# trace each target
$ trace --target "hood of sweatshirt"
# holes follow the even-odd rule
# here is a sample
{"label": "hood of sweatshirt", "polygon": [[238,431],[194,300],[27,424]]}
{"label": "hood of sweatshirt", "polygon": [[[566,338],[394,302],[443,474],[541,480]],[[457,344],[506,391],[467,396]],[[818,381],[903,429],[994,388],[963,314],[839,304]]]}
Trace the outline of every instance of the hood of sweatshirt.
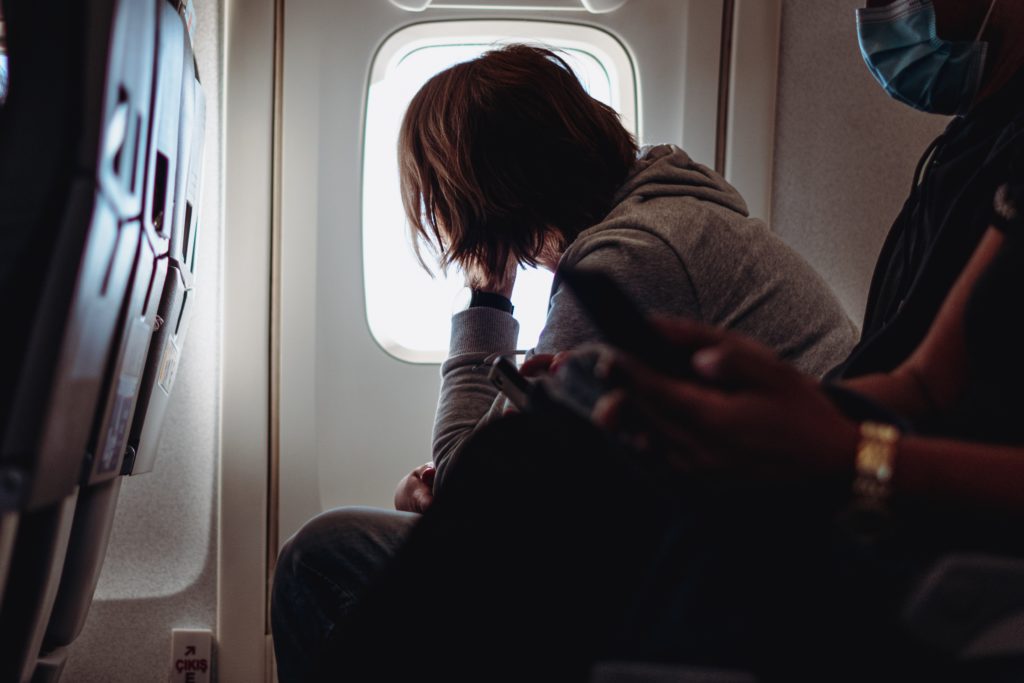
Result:
{"label": "hood of sweatshirt", "polygon": [[748,208],[740,193],[715,171],[692,160],[686,152],[672,144],[643,147],[637,161],[626,180],[616,193],[613,200],[615,206],[630,200],[642,201],[656,197],[690,197],[716,204],[747,217]]}

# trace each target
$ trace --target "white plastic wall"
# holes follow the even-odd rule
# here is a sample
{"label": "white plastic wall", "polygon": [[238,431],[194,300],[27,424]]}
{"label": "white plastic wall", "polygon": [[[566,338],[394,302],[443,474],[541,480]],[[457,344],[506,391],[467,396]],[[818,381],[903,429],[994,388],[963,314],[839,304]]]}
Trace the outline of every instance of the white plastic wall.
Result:
{"label": "white plastic wall", "polygon": [[947,123],[943,118],[919,113],[890,99],[874,81],[862,62],[856,39],[854,13],[864,0],[785,0],[783,7],[774,172],[773,229],[817,268],[834,289],[849,314],[858,324],[862,320],[872,269],[888,229],[907,196],[918,157]]}

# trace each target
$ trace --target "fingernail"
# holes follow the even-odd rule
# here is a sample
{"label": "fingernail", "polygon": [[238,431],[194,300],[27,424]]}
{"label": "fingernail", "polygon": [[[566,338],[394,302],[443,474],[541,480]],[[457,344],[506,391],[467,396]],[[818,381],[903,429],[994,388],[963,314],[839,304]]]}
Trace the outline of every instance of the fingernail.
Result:
{"label": "fingernail", "polygon": [[611,421],[612,415],[613,399],[609,396],[605,396],[598,399],[593,408],[591,414],[591,418],[594,423],[600,427],[608,428],[612,427]]}
{"label": "fingernail", "polygon": [[692,356],[692,367],[701,375],[708,377],[714,377],[717,373],[719,364],[721,360],[721,352],[717,349],[711,348],[698,351]]}

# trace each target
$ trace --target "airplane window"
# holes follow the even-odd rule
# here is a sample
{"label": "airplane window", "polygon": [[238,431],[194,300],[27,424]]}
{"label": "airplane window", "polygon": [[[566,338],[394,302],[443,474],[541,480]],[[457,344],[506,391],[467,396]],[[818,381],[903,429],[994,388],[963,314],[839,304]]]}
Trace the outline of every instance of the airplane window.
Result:
{"label": "airplane window", "polygon": [[[623,47],[608,34],[590,27],[538,22],[442,22],[409,27],[392,36],[378,53],[371,70],[364,134],[362,215],[365,294],[369,327],[377,342],[392,355],[409,362],[436,363],[445,359],[449,339],[450,317],[463,290],[463,275],[452,268],[446,276],[436,271],[433,278],[422,269],[414,254],[401,200],[395,151],[401,120],[414,94],[433,75],[453,65],[474,58],[502,43],[517,42],[540,44],[559,50],[591,95],[619,111],[627,128],[636,134],[635,80],[632,64]],[[513,300],[520,327],[519,348],[534,347],[545,319],[552,274],[542,269],[528,269],[518,274]]]}

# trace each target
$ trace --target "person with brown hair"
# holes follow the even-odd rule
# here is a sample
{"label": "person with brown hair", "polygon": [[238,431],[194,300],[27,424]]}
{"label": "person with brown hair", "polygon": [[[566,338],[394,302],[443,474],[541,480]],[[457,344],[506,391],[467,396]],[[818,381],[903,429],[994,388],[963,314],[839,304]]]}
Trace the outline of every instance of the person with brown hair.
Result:
{"label": "person with brown hair", "polygon": [[518,329],[510,300],[519,266],[541,266],[556,273],[547,316],[535,353],[544,354],[567,350],[602,337],[558,279],[559,267],[595,270],[612,276],[646,312],[671,314],[722,326],[761,341],[806,372],[818,376],[843,358],[853,344],[857,332],[822,279],[760,221],[750,218],[742,196],[718,174],[669,144],[638,149],[614,110],[588,95],[568,64],[555,51],[523,45],[510,45],[446,70],[428,81],[412,100],[400,128],[399,157],[403,202],[418,254],[426,246],[443,269],[457,264],[473,293],[469,308],[453,316],[449,355],[442,367],[443,381],[435,424],[432,462],[404,481],[397,496],[399,507],[420,513],[416,500],[427,497],[422,475],[437,467],[436,489],[442,487],[446,464],[474,429],[504,412],[506,404],[480,367],[489,357],[515,353]]}
{"label": "person with brown hair", "polygon": [[535,353],[547,355],[602,338],[557,276],[561,267],[597,271],[610,276],[648,313],[670,314],[720,326],[756,339],[805,372],[818,376],[847,356],[857,332],[822,279],[759,220],[749,217],[744,199],[725,179],[671,144],[640,149],[612,109],[588,95],[565,60],[550,49],[512,44],[437,74],[415,95],[402,122],[398,152],[403,202],[421,261],[427,251],[442,268],[460,267],[473,294],[469,307],[453,316],[449,356],[442,366],[442,386],[435,420],[432,462],[418,468],[399,483],[395,499],[398,511],[346,508],[329,511],[312,520],[287,543],[278,561],[273,602],[275,643],[281,680],[303,680],[301,653],[316,649],[392,557],[410,529],[444,485],[446,470],[467,439],[479,428],[505,412],[506,402],[487,378],[486,360],[516,353],[518,329],[510,299],[519,266],[540,266],[556,272],[546,320]]}

